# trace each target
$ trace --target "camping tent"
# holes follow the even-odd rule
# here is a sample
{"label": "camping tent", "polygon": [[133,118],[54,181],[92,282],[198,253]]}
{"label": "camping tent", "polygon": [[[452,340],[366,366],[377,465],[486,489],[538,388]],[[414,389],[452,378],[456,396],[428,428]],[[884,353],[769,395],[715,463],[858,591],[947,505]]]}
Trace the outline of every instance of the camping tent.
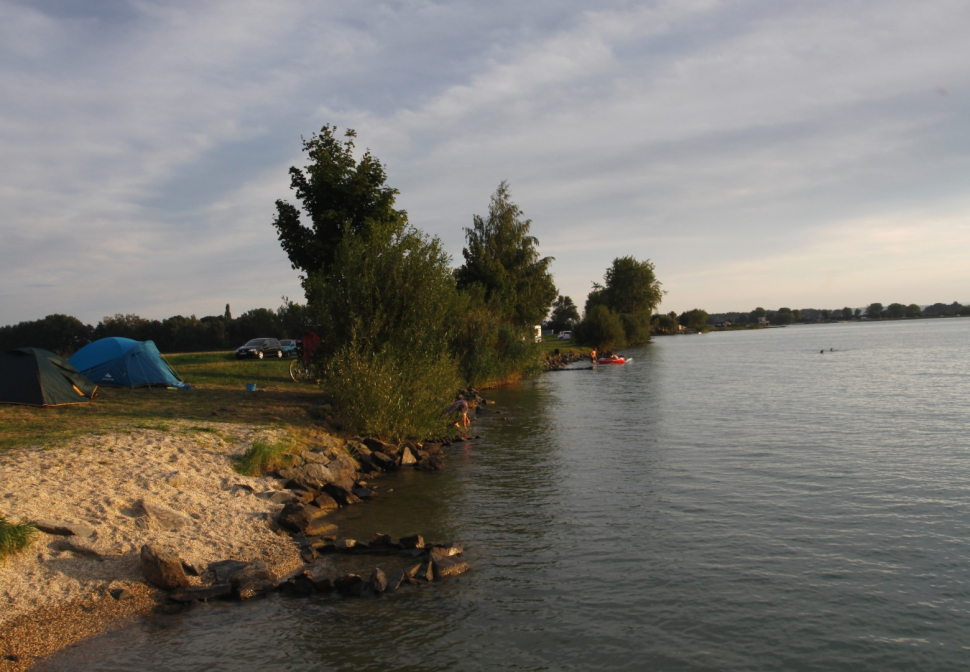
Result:
{"label": "camping tent", "polygon": [[88,402],[98,387],[67,362],[53,353],[39,348],[21,348],[0,354],[0,403],[36,405],[44,406]]}
{"label": "camping tent", "polygon": [[150,341],[141,342],[130,339],[117,337],[109,337],[92,342],[75,353],[69,361],[73,366],[99,385],[108,386],[138,387],[143,386],[183,386],[182,382],[163,359],[154,343]]}

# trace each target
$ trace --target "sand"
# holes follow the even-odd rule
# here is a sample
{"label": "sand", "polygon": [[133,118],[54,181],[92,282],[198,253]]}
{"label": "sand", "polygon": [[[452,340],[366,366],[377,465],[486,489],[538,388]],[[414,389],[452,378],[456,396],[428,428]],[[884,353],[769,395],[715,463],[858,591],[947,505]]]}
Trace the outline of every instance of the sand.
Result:
{"label": "sand", "polygon": [[[242,477],[231,468],[231,457],[245,451],[255,439],[275,440],[275,431],[223,423],[170,421],[149,429],[82,437],[62,446],[8,451],[0,456],[0,512],[11,521],[53,520],[86,525],[96,530],[91,538],[38,533],[34,544],[27,550],[0,563],[0,669],[23,669],[33,658],[100,631],[122,618],[145,610],[161,599],[161,593],[144,582],[138,555],[143,544],[173,545],[184,559],[201,567],[222,559],[263,560],[280,576],[302,565],[297,547],[288,536],[272,529],[271,518],[282,507],[256,495],[274,490],[275,479]],[[140,501],[181,513],[187,523],[177,531],[165,530],[145,516]],[[121,588],[127,591],[120,600],[113,597]]]}

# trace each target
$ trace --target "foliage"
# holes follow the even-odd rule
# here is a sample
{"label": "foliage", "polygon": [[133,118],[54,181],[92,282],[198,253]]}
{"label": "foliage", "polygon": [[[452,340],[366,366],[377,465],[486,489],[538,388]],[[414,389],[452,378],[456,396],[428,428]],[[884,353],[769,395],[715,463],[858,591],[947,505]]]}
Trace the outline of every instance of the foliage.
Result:
{"label": "foliage", "polygon": [[592,346],[602,351],[609,350],[626,345],[626,334],[622,320],[617,314],[604,305],[600,304],[591,307],[587,312],[583,320],[576,328],[573,335],[577,342]]}
{"label": "foliage", "polygon": [[303,149],[311,162],[303,169],[290,167],[291,187],[310,220],[308,227],[302,223],[300,212],[296,207],[281,200],[276,201],[277,214],[274,222],[280,242],[292,265],[307,277],[313,273],[330,270],[341,241],[348,236],[358,236],[366,240],[374,231],[399,232],[407,225],[406,211],[394,209],[397,191],[385,185],[386,175],[384,167],[368,150],[358,163],[354,157],[356,132],[348,128],[343,143],[337,137],[337,128],[328,124],[308,140],[303,140]]}
{"label": "foliage", "polygon": [[578,310],[571,297],[559,295],[552,306],[552,313],[548,322],[546,322],[546,327],[550,329],[555,333],[566,330],[571,330],[575,324],[581,319]]}
{"label": "foliage", "polygon": [[693,309],[680,314],[678,318],[679,323],[686,328],[692,329],[700,331],[706,327],[708,318],[707,312],[701,309]]}
{"label": "foliage", "polygon": [[918,304],[911,304],[906,307],[905,313],[907,318],[917,318],[921,316],[922,310]]}
{"label": "foliage", "polygon": [[0,327],[0,350],[4,351],[22,347],[37,347],[49,350],[61,355],[69,355],[91,340],[93,329],[74,317],[61,314],[51,314],[40,320],[21,322],[17,324]]}
{"label": "foliage", "polygon": [[883,309],[883,304],[876,302],[869,305],[866,310],[866,316],[870,319],[879,319],[882,317]]}
{"label": "foliage", "polygon": [[533,332],[528,328],[518,327],[510,322],[502,319],[500,309],[486,304],[482,287],[475,287],[461,294],[463,303],[454,342],[454,350],[464,380],[473,387],[484,388],[516,381],[523,375],[537,371],[540,366],[540,350],[535,346]]}
{"label": "foliage", "polygon": [[0,515],[0,562],[9,556],[26,549],[33,541],[37,531],[35,526],[29,523],[25,523],[15,524],[8,521],[4,516]]}
{"label": "foliage", "polygon": [[256,440],[244,454],[233,458],[233,467],[238,473],[248,476],[261,476],[267,473],[290,465],[292,460],[292,453],[296,447],[289,441],[280,441],[271,443],[266,441]]}
{"label": "foliage", "polygon": [[891,303],[886,309],[887,316],[891,319],[903,319],[906,315],[906,306],[900,303]]}
{"label": "foliage", "polygon": [[337,407],[339,420],[360,432],[387,440],[406,439],[425,439],[441,435],[444,427],[442,412],[462,384],[456,365],[448,351],[412,350],[389,343],[376,352],[361,341],[354,340],[339,347],[324,368],[323,383]]}
{"label": "foliage", "polygon": [[474,215],[472,228],[465,228],[467,246],[463,250],[465,263],[454,272],[459,289],[466,290],[477,286],[483,289],[486,303],[497,308],[517,326],[528,327],[541,323],[558,293],[549,270],[553,257],[539,257],[537,238],[529,235],[531,220],[522,219],[522,210],[512,202],[508,184],[503,180],[491,198],[487,218]]}
{"label": "foliage", "polygon": [[852,309],[848,307],[844,307],[841,312],[842,318],[844,320],[848,320],[852,319],[853,315]]}
{"label": "foliage", "polygon": [[593,283],[593,289],[588,295],[584,311],[588,317],[595,306],[605,306],[613,313],[619,316],[624,329],[624,342],[631,343],[645,342],[649,340],[651,319],[653,313],[661,302],[664,292],[661,284],[655,275],[654,265],[649,260],[639,261],[631,256],[615,258],[604,274],[604,284]]}
{"label": "foliage", "polygon": [[662,314],[658,314],[653,316],[651,320],[652,332],[656,334],[674,334],[679,332],[679,325],[676,316]]}

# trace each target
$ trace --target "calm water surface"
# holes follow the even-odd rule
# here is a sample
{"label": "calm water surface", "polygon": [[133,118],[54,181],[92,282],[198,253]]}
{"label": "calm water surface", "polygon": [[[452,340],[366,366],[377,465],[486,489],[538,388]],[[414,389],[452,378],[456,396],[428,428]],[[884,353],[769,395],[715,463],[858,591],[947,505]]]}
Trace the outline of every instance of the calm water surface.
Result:
{"label": "calm water surface", "polygon": [[129,628],[81,643],[59,654],[44,668],[80,670],[390,669],[920,670],[967,669],[970,661],[970,318],[887,323],[829,325],[665,338],[631,351],[633,364],[554,373],[490,394],[507,419],[489,415],[475,424],[481,439],[451,452],[446,473],[395,475],[392,495],[341,514],[342,534],[366,538],[375,531],[464,541],[472,573],[441,585],[365,600],[269,598],[246,604],[206,604],[180,615],[150,615]]}

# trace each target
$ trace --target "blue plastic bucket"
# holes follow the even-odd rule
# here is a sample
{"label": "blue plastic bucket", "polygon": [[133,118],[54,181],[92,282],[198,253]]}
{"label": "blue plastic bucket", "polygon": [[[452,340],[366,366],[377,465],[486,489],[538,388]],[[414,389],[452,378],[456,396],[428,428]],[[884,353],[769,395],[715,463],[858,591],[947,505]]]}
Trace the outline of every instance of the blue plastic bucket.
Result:
{"label": "blue plastic bucket", "polygon": [[249,384],[246,384],[246,390],[249,392],[255,392],[257,388],[257,384],[253,383]]}

